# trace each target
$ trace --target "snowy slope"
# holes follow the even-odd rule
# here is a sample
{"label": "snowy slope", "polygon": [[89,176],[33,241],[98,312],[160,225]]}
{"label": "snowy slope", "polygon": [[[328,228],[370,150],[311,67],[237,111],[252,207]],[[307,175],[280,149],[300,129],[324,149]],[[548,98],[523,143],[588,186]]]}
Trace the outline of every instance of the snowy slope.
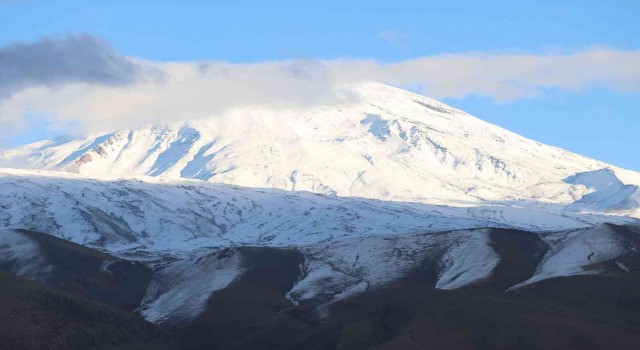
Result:
{"label": "snowy slope", "polygon": [[582,183],[579,174],[607,169],[627,190],[619,193],[615,201],[606,200],[598,205],[598,211],[619,211],[624,215],[638,216],[638,190],[640,175],[527,139],[428,98],[384,85],[374,83],[353,87],[358,98],[343,103],[305,108],[279,107],[240,109],[197,122],[152,126],[97,135],[75,140],[61,139],[41,142],[0,152],[0,166],[47,169],[99,175],[144,175],[171,178],[191,178],[250,187],[272,188],[378,199],[464,206],[499,202],[504,203],[531,201],[563,205],[583,200],[591,202],[595,197],[584,198],[594,191],[593,182]]}
{"label": "snowy slope", "polygon": [[172,180],[148,177],[131,179],[7,169],[0,169],[0,227],[38,230],[82,244],[107,250],[113,253],[138,249],[156,253],[165,251],[174,255],[206,247],[223,247],[232,245],[299,246],[340,239],[386,234],[404,234],[487,227],[512,227],[536,231],[556,230],[589,227],[604,222],[628,222],[627,218],[569,211],[554,207],[539,208],[500,206],[465,208],[322,195],[306,192],[295,192],[272,189],[252,189],[192,180]]}
{"label": "snowy slope", "polygon": [[182,322],[195,318],[206,307],[206,303],[212,293],[227,286],[243,273],[243,259],[237,251],[227,249],[212,252],[205,255],[195,256],[173,262],[158,270],[150,285],[139,309],[142,316],[153,323],[175,323]]}
{"label": "snowy slope", "polygon": [[[611,260],[629,253],[629,245],[600,222],[629,222],[630,218],[578,212],[559,207],[519,207],[503,206],[453,207],[331,196],[271,189],[253,189],[193,180],[176,180],[148,177],[120,179],[109,176],[91,176],[0,168],[0,223],[3,228],[21,228],[36,229],[128,259],[147,262],[157,271],[138,310],[148,320],[159,323],[178,323],[194,319],[204,310],[211,295],[241,276],[245,270],[244,258],[232,247],[247,245],[296,247],[304,257],[300,279],[286,295],[292,303],[313,303],[317,318],[326,316],[334,302],[378,288],[404,277],[426,261],[434,267],[434,288],[455,289],[473,284],[491,276],[500,259],[490,240],[488,227],[516,227],[538,232],[552,248],[539,266],[536,273],[526,284],[558,276],[600,272],[589,267],[590,263]],[[18,275],[40,280],[50,277],[50,268],[36,243],[7,229],[0,238],[0,263]]]}
{"label": "snowy slope", "polygon": [[592,190],[571,205],[575,207],[583,208],[583,210],[600,211],[614,210],[620,213],[627,213],[631,216],[640,206],[640,189],[634,185],[628,185],[621,181],[611,169],[603,169],[594,171],[579,173],[564,180],[566,183],[579,185],[581,184]]}
{"label": "snowy slope", "polygon": [[[606,271],[602,264],[636,253],[640,250],[640,234],[620,234],[615,226],[605,224],[590,228],[542,234],[541,236],[549,246],[549,250],[539,265],[534,275],[529,279],[513,287],[514,289],[546,279],[557,277],[587,274],[596,274]],[[617,262],[617,268],[626,269],[621,263]]]}
{"label": "snowy slope", "polygon": [[488,230],[481,229],[469,231],[456,231],[425,235],[402,235],[353,238],[332,242],[317,244],[301,248],[305,256],[305,275],[288,294],[289,299],[297,303],[312,299],[316,302],[331,302],[343,299],[355,294],[380,287],[406,275],[426,260],[437,266],[436,288],[445,289],[456,289],[488,277],[498,262],[499,257],[489,245]]}

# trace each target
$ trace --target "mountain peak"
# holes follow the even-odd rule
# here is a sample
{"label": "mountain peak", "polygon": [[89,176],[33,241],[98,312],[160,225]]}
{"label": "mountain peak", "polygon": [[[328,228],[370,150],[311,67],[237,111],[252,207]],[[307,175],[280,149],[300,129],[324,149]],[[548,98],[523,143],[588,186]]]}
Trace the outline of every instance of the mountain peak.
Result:
{"label": "mountain peak", "polygon": [[[536,201],[561,205],[573,203],[594,191],[586,185],[564,181],[576,174],[615,168],[607,164],[525,138],[432,99],[382,84],[370,83],[351,88],[355,97],[330,104],[302,107],[245,107],[203,120],[148,126],[79,139],[35,143],[0,153],[0,165],[65,171],[88,174],[157,176],[167,178],[190,178],[250,187],[265,187],[358,197],[462,206],[484,203],[511,203],[521,201]],[[625,178],[640,178],[637,174],[627,172]]]}

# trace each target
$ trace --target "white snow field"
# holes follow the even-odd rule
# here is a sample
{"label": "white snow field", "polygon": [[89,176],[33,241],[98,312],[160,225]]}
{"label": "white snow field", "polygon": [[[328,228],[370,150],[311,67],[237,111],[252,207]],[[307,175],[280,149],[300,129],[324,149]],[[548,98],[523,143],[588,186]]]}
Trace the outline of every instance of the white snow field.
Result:
{"label": "white snow field", "polygon": [[236,250],[218,251],[201,256],[184,259],[174,262],[159,270],[155,275],[139,309],[141,315],[147,320],[157,323],[176,323],[195,318],[206,308],[206,303],[212,293],[227,286],[243,273],[243,261]]}
{"label": "white snow field", "polygon": [[270,189],[252,189],[193,180],[160,179],[156,178],[115,179],[111,176],[92,176],[22,170],[0,169],[0,223],[2,227],[38,230],[81,244],[101,249],[117,255],[136,250],[173,255],[192,252],[196,249],[237,245],[280,246],[301,246],[347,238],[381,235],[421,233],[487,227],[509,227],[537,231],[559,230],[589,227],[606,221],[633,222],[633,218],[576,212],[555,205],[537,208],[500,205],[473,207],[452,207],[418,203],[408,203],[326,195]]}
{"label": "white snow field", "polygon": [[[510,288],[515,289],[546,279],[557,277],[586,274],[597,274],[603,272],[602,263],[617,259],[640,251],[640,236],[633,239],[626,238],[615,234],[615,228],[607,224],[596,226],[598,227],[549,233],[540,235],[549,246],[549,249],[538,266],[536,271],[531,278]],[[618,268],[626,270],[623,264],[616,261]]]}

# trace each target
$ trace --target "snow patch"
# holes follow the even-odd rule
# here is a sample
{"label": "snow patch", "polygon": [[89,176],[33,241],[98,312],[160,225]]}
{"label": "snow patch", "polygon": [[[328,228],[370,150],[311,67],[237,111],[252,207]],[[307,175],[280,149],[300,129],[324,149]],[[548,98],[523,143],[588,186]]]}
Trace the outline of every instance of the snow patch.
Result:
{"label": "snow patch", "polygon": [[549,245],[549,249],[538,266],[533,276],[529,279],[510,288],[515,289],[546,279],[557,277],[586,274],[594,274],[602,272],[601,264],[634,252],[636,248],[633,244],[621,238],[610,225],[602,225],[594,228],[566,231],[545,234],[541,234],[541,238]]}
{"label": "snow patch", "polygon": [[590,190],[581,198],[573,203],[574,206],[583,206],[589,209],[602,211],[621,210],[628,211],[640,209],[640,192],[638,186],[632,185],[626,185],[618,178],[613,170],[609,169],[601,169],[599,170],[579,173],[565,179],[565,182],[575,185],[582,185]]}
{"label": "snow patch", "polygon": [[300,248],[305,257],[304,276],[298,281],[287,295],[288,299],[297,304],[308,302],[321,306],[325,306],[371,289],[379,288],[405,276],[421,266],[424,261],[431,261],[437,268],[437,279],[435,287],[443,289],[456,289],[472,284],[490,276],[499,261],[499,257],[490,245],[488,230],[455,231],[435,234],[379,236],[349,239],[317,244]]}
{"label": "snow patch", "polygon": [[615,261],[616,265],[617,266],[622,270],[626,272],[629,272],[630,271],[624,264],[619,261]]}
{"label": "snow patch", "polygon": [[17,276],[31,279],[43,282],[48,279],[53,268],[46,260],[44,252],[36,241],[26,235],[14,230],[0,230],[0,265],[6,266],[9,270],[9,272]]}
{"label": "snow patch", "polygon": [[383,141],[389,137],[390,133],[389,127],[387,121],[383,119],[378,115],[368,114],[365,119],[361,120],[361,125],[369,125],[368,131],[373,135],[379,139]]}
{"label": "snow patch", "polygon": [[449,290],[464,287],[486,278],[490,277],[494,269],[499,264],[499,256],[490,245],[490,240],[488,230],[477,230],[475,231],[462,231],[452,233],[454,238],[440,262],[440,272],[436,288]]}
{"label": "snow patch", "polygon": [[206,305],[213,292],[225,288],[244,272],[242,256],[237,250],[226,249],[206,255],[173,262],[166,266],[162,267],[156,272],[139,309],[140,314],[150,322],[159,323],[176,323],[190,320],[196,317],[206,309]]}

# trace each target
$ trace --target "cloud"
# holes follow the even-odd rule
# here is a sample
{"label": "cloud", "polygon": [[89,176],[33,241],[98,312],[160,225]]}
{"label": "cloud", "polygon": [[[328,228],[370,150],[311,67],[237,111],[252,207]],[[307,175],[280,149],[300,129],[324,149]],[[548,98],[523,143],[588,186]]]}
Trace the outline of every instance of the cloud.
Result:
{"label": "cloud", "polygon": [[17,90],[32,86],[39,85],[54,87],[61,84],[81,82],[91,84],[114,85],[123,85],[132,82],[139,74],[141,67],[132,60],[118,53],[106,43],[94,37],[86,35],[72,36],[62,39],[43,39],[33,43],[19,43],[0,48],[0,96],[6,96]]}
{"label": "cloud", "polygon": [[378,36],[382,39],[388,43],[392,45],[406,44],[408,40],[407,36],[394,30],[386,29],[379,32]]}
{"label": "cloud", "polygon": [[116,52],[106,44],[95,38],[85,36],[54,40],[49,39],[33,44],[16,44],[0,50],[0,57],[13,57],[0,60],[0,81],[7,84],[12,93],[0,98],[0,127],[24,123],[24,115],[48,115],[53,121],[53,125],[80,124],[88,131],[109,130],[146,124],[214,117],[236,107],[261,106],[286,103],[301,106],[332,102],[355,97],[342,87],[367,81],[377,81],[397,86],[420,86],[423,94],[436,98],[463,98],[470,95],[484,96],[503,102],[521,98],[535,98],[549,89],[581,91],[595,86],[616,91],[640,92],[640,51],[628,51],[603,48],[594,48],[569,53],[511,54],[462,53],[428,56],[391,63],[383,63],[373,60],[342,59],[334,60],[289,60],[247,64],[236,64],[225,62],[184,62],[162,63],[130,58]]}
{"label": "cloud", "polygon": [[428,56],[394,63],[384,64],[373,61],[343,61],[327,62],[331,67],[330,71],[344,79],[353,81],[369,79],[395,85],[418,85],[422,87],[422,92],[434,98],[461,98],[471,95],[478,95],[488,97],[498,101],[507,101],[538,96],[548,89],[560,89],[574,91],[580,91],[596,86],[616,91],[640,92],[640,50],[626,51],[602,48],[595,48],[571,53],[557,54],[494,54],[472,53]]}

